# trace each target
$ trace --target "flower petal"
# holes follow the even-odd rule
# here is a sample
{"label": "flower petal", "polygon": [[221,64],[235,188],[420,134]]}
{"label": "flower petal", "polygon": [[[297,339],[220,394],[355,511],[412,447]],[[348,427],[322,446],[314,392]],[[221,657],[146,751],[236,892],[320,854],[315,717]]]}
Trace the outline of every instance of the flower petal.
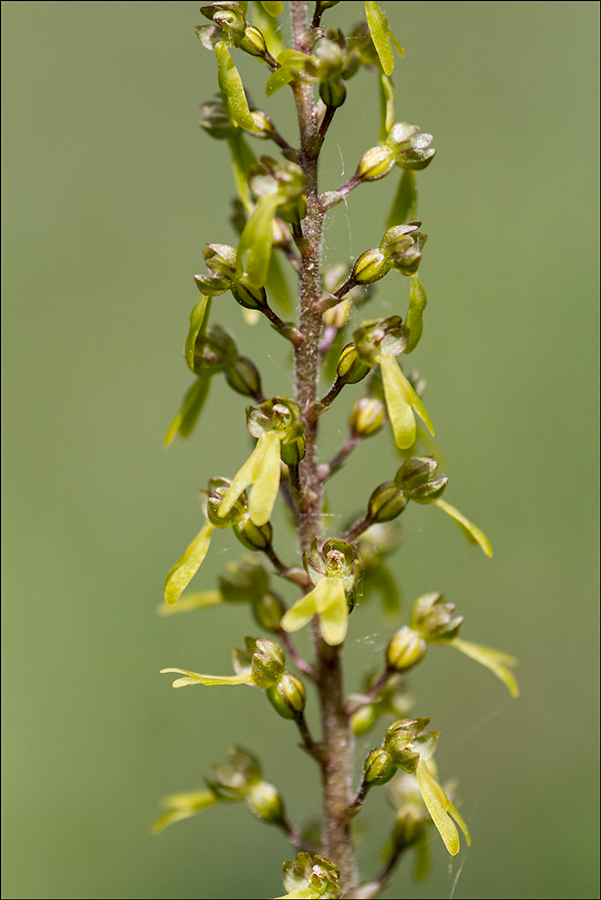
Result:
{"label": "flower petal", "polygon": [[483,551],[488,557],[492,557],[493,553],[490,543],[484,532],[468,520],[454,507],[439,497],[433,502],[453,519],[472,543],[479,545]]}
{"label": "flower petal", "polygon": [[435,432],[430,418],[421,400],[399,367],[398,368],[406,394],[407,401],[424,423],[433,437]]}
{"label": "flower petal", "polygon": [[317,607],[317,599],[316,594],[317,588],[315,588],[301,598],[285,613],[280,622],[282,629],[287,632],[296,632],[305,626],[313,617],[318,612]]}
{"label": "flower petal", "polygon": [[322,598],[320,604],[320,628],[324,641],[332,646],[340,645],[345,639],[348,628],[348,619],[349,611],[342,579],[334,578],[326,578],[316,587],[321,588]]}
{"label": "flower petal", "polygon": [[513,697],[517,698],[519,694],[519,688],[513,673],[506,667],[518,665],[518,661],[515,657],[482,645],[471,643],[455,637],[449,643],[463,653],[491,670],[507,687]]}
{"label": "flower petal", "polygon": [[224,598],[220,591],[215,589],[198,592],[191,592],[182,597],[176,606],[169,606],[162,604],[157,608],[158,615],[167,616],[172,614],[185,612],[216,605],[222,603]]}
{"label": "flower petal", "polygon": [[416,773],[422,797],[430,815],[445,844],[447,851],[453,856],[457,854],[460,848],[459,836],[451,815],[464,833],[469,846],[471,843],[470,836],[464,821],[455,807],[451,802],[442,788],[430,773],[425,762],[420,760],[417,767]]}
{"label": "flower petal", "polygon": [[186,819],[215,804],[218,800],[210,790],[175,794],[167,797],[162,801],[164,806],[169,808],[167,812],[158,818],[152,826],[152,833],[159,833],[170,824]]}
{"label": "flower petal", "polygon": [[416,436],[416,426],[414,414],[408,401],[405,386],[406,381],[398,365],[393,357],[381,356],[379,360],[381,369],[386,404],[396,444],[401,449],[408,449],[414,444]]}
{"label": "flower petal", "polygon": [[168,668],[160,670],[160,674],[169,673],[179,673],[186,677],[174,680],[172,687],[177,688],[197,684],[201,684],[210,686],[226,684],[226,685],[249,684],[254,684],[250,670],[243,671],[242,673],[232,676],[216,676],[201,674],[177,668]]}
{"label": "flower petal", "polygon": [[249,500],[249,508],[251,521],[257,526],[265,525],[271,517],[279,489],[280,477],[280,440],[275,432],[267,432],[259,437],[256,452],[256,474]]}
{"label": "flower petal", "polygon": [[167,575],[165,583],[165,602],[170,606],[174,605],[206,556],[214,527],[208,519],[199,533],[180,559]]}

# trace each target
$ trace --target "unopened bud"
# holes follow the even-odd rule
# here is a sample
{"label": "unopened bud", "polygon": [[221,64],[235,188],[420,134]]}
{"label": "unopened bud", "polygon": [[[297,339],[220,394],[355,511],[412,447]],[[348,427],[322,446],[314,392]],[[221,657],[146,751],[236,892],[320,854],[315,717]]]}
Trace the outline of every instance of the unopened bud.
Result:
{"label": "unopened bud", "polygon": [[407,672],[421,662],[426,652],[426,643],[420,634],[407,626],[403,626],[392,637],[386,649],[386,659],[388,666],[399,672]]}
{"label": "unopened bud", "polygon": [[279,715],[286,719],[292,719],[298,717],[304,710],[306,699],[305,689],[301,681],[295,676],[288,674],[284,674],[277,683],[269,686],[266,692],[269,701]]}
{"label": "unopened bud", "polygon": [[262,388],[260,375],[258,369],[251,360],[245,357],[238,357],[226,371],[225,376],[228,383],[236,392],[244,396],[255,398],[260,398],[262,395]]}
{"label": "unopened bud", "polygon": [[275,633],[279,631],[281,618],[287,610],[280,598],[275,594],[268,592],[253,601],[252,610],[255,619],[262,629]]}
{"label": "unopened bud", "polygon": [[272,641],[259,638],[256,642],[256,649],[252,655],[251,668],[254,683],[263,688],[268,688],[277,683],[286,672],[286,662],[284,653],[280,646]]}
{"label": "unopened bud", "polygon": [[243,37],[239,45],[242,50],[254,56],[265,57],[267,50],[266,43],[263,34],[255,27],[251,25],[246,25]]}
{"label": "unopened bud", "polygon": [[438,593],[430,593],[417,598],[412,610],[410,622],[412,628],[420,633],[426,641],[430,642],[451,640],[457,636],[464,617],[453,618],[454,604],[446,602],[442,594]]}
{"label": "unopened bud", "polygon": [[365,438],[373,435],[380,431],[384,424],[385,412],[385,407],[383,402],[377,397],[362,397],[355,402],[351,410],[349,421],[352,434],[357,437]]}
{"label": "unopened bud", "polygon": [[242,519],[234,524],[234,532],[239,541],[248,549],[254,551],[264,551],[271,545],[273,533],[272,527],[269,522],[261,526],[257,526],[252,522],[249,514],[245,514]]}
{"label": "unopened bud", "polygon": [[245,308],[261,310],[267,306],[266,292],[263,287],[257,288],[250,284],[247,278],[244,276],[230,286],[231,293],[236,301]]}
{"label": "unopened bud", "polygon": [[392,149],[385,145],[378,145],[369,149],[362,157],[357,168],[355,177],[363,181],[373,181],[381,178],[388,174],[394,165],[395,159],[394,153]]}
{"label": "unopened bud", "polygon": [[391,755],[382,747],[373,749],[365,761],[364,779],[367,784],[372,785],[382,785],[389,781],[394,775],[396,771],[396,766],[393,761]]}
{"label": "unopened bud", "polygon": [[332,109],[339,108],[345,102],[347,93],[346,88],[342,80],[336,80],[332,79],[321,83],[319,90],[320,97],[326,106]]}
{"label": "unopened bud", "polygon": [[373,726],[376,720],[377,715],[373,704],[367,704],[356,711],[351,717],[351,726],[354,734],[357,736],[367,733]]}
{"label": "unopened bud", "polygon": [[226,602],[253,602],[263,597],[269,589],[269,576],[261,564],[256,562],[251,558],[245,557],[241,561],[228,563],[226,567],[226,571],[219,579],[219,589]]}
{"label": "unopened bud", "polygon": [[368,504],[368,518],[371,523],[380,523],[392,520],[402,513],[407,505],[408,499],[406,495],[398,489],[394,482],[390,482],[382,484],[375,489],[370,498]]}
{"label": "unopened bud", "polygon": [[340,355],[337,368],[337,374],[339,379],[345,384],[353,384],[358,382],[365,378],[369,372],[371,367],[360,358],[354,343],[349,343],[343,349]]}
{"label": "unopened bud", "polygon": [[352,271],[352,276],[357,284],[365,285],[374,283],[386,275],[392,266],[391,262],[387,259],[386,255],[379,249],[371,249],[364,252],[357,260]]}
{"label": "unopened bud", "polygon": [[194,374],[201,374],[212,375],[223,371],[229,367],[238,355],[236,345],[230,334],[224,329],[217,325],[210,325],[205,332],[198,335],[194,349]]}
{"label": "unopened bud", "polygon": [[285,821],[285,813],[283,801],[276,788],[272,785],[264,781],[260,781],[259,783],[251,787],[247,796],[247,802],[251,810],[257,817],[270,824],[283,824]]}
{"label": "unopened bud", "polygon": [[431,457],[412,457],[401,466],[395,476],[395,484],[408,495],[409,499],[422,503],[430,503],[440,497],[446,488],[449,479],[444,477],[437,479],[438,463]]}

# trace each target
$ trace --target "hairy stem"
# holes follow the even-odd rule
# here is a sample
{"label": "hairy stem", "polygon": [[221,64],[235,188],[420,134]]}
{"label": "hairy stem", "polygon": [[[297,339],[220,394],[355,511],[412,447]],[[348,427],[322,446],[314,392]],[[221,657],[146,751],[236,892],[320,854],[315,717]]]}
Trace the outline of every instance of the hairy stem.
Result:
{"label": "hairy stem", "polygon": [[[298,82],[293,84],[300,134],[300,163],[306,178],[307,213],[302,223],[302,234],[294,234],[301,257],[299,271],[299,328],[305,340],[295,346],[295,364],[297,397],[305,422],[306,454],[300,467],[302,498],[300,505],[299,539],[302,551],[308,552],[313,540],[321,541],[322,483],[319,476],[317,447],[318,419],[307,421],[307,412],[318,401],[319,357],[319,343],[322,325],[322,315],[317,302],[321,294],[321,250],[324,213],[318,195],[318,156],[314,154],[316,131],[312,86]],[[317,656],[316,673],[323,731],[323,757],[321,761],[324,812],[323,823],[324,853],[339,866],[341,873],[340,883],[344,894],[350,898],[358,883],[358,874],[350,830],[350,782],[353,741],[344,700],[342,668],[339,649],[325,644],[315,624],[314,639]],[[294,0],[290,4],[292,27],[296,49],[302,52],[310,52],[313,40],[313,30],[308,26],[307,5],[303,0]]]}

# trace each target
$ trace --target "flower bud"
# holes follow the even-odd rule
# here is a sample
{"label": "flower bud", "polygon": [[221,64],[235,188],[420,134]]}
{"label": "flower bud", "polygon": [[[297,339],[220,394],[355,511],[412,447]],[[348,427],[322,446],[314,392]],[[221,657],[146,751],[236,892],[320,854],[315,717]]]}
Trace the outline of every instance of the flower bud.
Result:
{"label": "flower bud", "polygon": [[371,249],[364,252],[356,261],[351,274],[354,279],[356,284],[372,284],[384,277],[392,267],[392,263],[387,258],[383,252],[378,249]]}
{"label": "flower bud", "polygon": [[267,49],[265,39],[262,33],[255,27],[251,25],[246,25],[243,37],[239,45],[242,50],[254,56],[265,57],[267,53]]}
{"label": "flower bud", "polygon": [[226,381],[239,394],[253,398],[262,397],[262,388],[260,375],[258,369],[251,360],[245,357],[238,357],[225,372]]}
{"label": "flower bud", "polygon": [[431,457],[412,457],[401,466],[395,476],[395,484],[408,495],[409,499],[422,503],[431,503],[443,494],[449,480],[445,476],[437,480],[438,463]]}
{"label": "flower bud", "polygon": [[[273,530],[269,522],[260,526],[255,525],[251,520],[250,514],[245,513],[242,518],[234,523],[234,533],[240,542],[248,549],[254,551],[264,551],[271,545],[273,533]],[[223,521],[229,517],[225,516],[220,520]]]}
{"label": "flower bud", "polygon": [[253,681],[260,687],[268,688],[277,683],[286,672],[286,662],[284,652],[278,644],[272,641],[264,639],[258,639],[255,643],[256,648],[252,654],[251,667]]}
{"label": "flower bud", "polygon": [[289,441],[282,441],[280,445],[281,458],[284,463],[289,466],[296,466],[304,458],[306,450],[306,441],[304,435],[302,434],[297,437]]}
{"label": "flower bud", "polygon": [[305,689],[301,681],[295,676],[288,674],[284,674],[277,683],[269,686],[266,691],[267,698],[279,715],[286,719],[292,719],[298,717],[304,710],[306,699]]}
{"label": "flower bud", "polygon": [[270,139],[275,133],[275,129],[272,121],[270,118],[264,111],[256,109],[251,109],[251,115],[256,129],[252,133],[253,137],[264,139]]}
{"label": "flower bud", "polygon": [[236,262],[237,256],[237,251],[235,247],[226,244],[210,243],[203,250],[206,266],[213,275],[229,279],[235,279],[239,273]]}
{"label": "flower bud", "polygon": [[439,593],[430,593],[417,598],[413,607],[410,620],[411,628],[420,633],[426,641],[431,642],[451,640],[457,636],[464,617],[451,618],[455,609],[454,604],[445,602],[443,595]]}
{"label": "flower bud", "polygon": [[433,139],[432,135],[419,133],[419,127],[405,123],[395,123],[386,139],[386,144],[394,153],[396,165],[405,169],[422,170],[429,164],[436,153],[435,149],[428,149]]}
{"label": "flower bud", "polygon": [[[385,736],[384,745],[397,767],[410,774],[414,773],[420,758],[420,749],[428,744],[435,747],[438,739],[439,733],[423,732],[429,722],[429,718],[420,718],[416,719],[404,719],[396,721],[388,728]],[[427,759],[433,752],[432,746],[423,758]],[[418,744],[418,749],[414,749],[414,742]]]}
{"label": "flower bud", "polygon": [[247,803],[251,810],[257,817],[270,824],[283,824],[285,821],[285,813],[283,801],[276,788],[272,785],[264,781],[261,781],[249,790],[247,798]]}
{"label": "flower bud", "polygon": [[286,608],[282,601],[277,595],[270,592],[267,592],[253,600],[252,611],[256,622],[266,631],[275,633],[280,630],[280,621],[286,610]]}
{"label": "flower bud", "polygon": [[267,306],[266,291],[263,287],[258,288],[251,285],[246,276],[242,276],[237,282],[230,285],[231,292],[235,300],[246,309],[261,310]]}
{"label": "flower bud", "polygon": [[403,626],[391,638],[386,650],[386,660],[389,667],[401,672],[407,672],[421,662],[426,652],[426,643],[420,634],[407,626]]}
{"label": "flower bud", "polygon": [[408,502],[407,496],[401,491],[397,487],[394,482],[389,482],[382,484],[375,489],[368,502],[368,512],[367,516],[372,523],[380,523],[392,520],[403,512]]}
{"label": "flower bud", "polygon": [[357,736],[367,733],[373,726],[377,718],[377,714],[375,709],[374,704],[367,704],[355,712],[351,717],[351,726],[354,734]]}
{"label": "flower bud", "polygon": [[365,783],[371,786],[376,785],[382,785],[389,781],[394,775],[397,768],[393,761],[391,756],[385,748],[381,747],[373,750],[368,756],[365,763],[364,776]]}
{"label": "flower bud", "polygon": [[344,83],[340,80],[331,79],[321,83],[319,90],[320,98],[326,106],[332,109],[339,108],[345,102],[347,93]]}
{"label": "flower bud", "polygon": [[337,377],[345,384],[354,384],[366,377],[370,370],[370,366],[360,359],[357,349],[354,343],[349,343],[343,349],[340,355],[337,368]]}
{"label": "flower bud", "polygon": [[378,145],[369,149],[362,157],[356,170],[355,177],[364,182],[377,180],[388,174],[391,170],[395,161],[395,156],[393,150],[389,147],[385,145]]}
{"label": "flower bud", "polygon": [[379,432],[383,426],[385,418],[385,407],[383,402],[377,397],[362,397],[355,402],[351,410],[349,421],[351,432],[355,437],[365,438],[373,435]]}
{"label": "flower bud", "polygon": [[227,369],[237,357],[237,347],[229,332],[217,325],[210,325],[203,334],[203,331],[197,336],[194,348],[194,374],[212,375]]}

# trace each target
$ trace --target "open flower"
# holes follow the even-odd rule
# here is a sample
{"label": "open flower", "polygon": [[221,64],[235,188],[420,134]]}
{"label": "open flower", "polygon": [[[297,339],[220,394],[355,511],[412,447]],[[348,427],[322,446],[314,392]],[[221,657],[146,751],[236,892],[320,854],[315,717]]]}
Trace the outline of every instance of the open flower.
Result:
{"label": "open flower", "polygon": [[[250,549],[264,549],[259,545],[252,547],[245,538],[248,502],[243,491],[231,506],[228,517],[217,516],[217,512],[230,485],[229,479],[217,477],[209,480],[209,489],[206,495],[205,513],[207,517],[202,529],[178,561],[167,574],[164,591],[165,602],[171,607],[175,604],[201,565],[208,551],[212,534],[215,528],[225,528],[233,526],[236,535],[241,542]],[[266,526],[269,531],[267,537],[270,537],[270,527]]]}
{"label": "open flower", "polygon": [[356,549],[353,545],[337,540],[330,540],[325,543],[320,554],[315,541],[310,553],[305,556],[305,566],[315,586],[312,590],[300,599],[283,617],[280,624],[285,631],[292,632],[300,630],[317,614],[320,619],[320,628],[323,639],[332,646],[340,644],[344,641],[348,627],[348,616],[354,604],[354,588],[361,574],[362,566]]}
{"label": "open flower", "polygon": [[341,890],[338,883],[340,874],[338,867],[328,858],[317,855],[312,858],[308,852],[300,852],[293,861],[283,863],[283,877],[284,887],[288,893],[276,900],[310,900],[320,898],[324,900],[335,900],[341,896]]}
{"label": "open flower", "polygon": [[223,518],[229,514],[241,494],[247,487],[252,486],[249,499],[250,521],[257,526],[265,525],[270,519],[279,488],[281,443],[288,445],[298,445],[300,459],[304,453],[304,441],[298,404],[287,398],[275,397],[256,408],[247,407],[247,428],[253,436],[258,438],[254,451],[235,476],[219,508],[218,516]]}
{"label": "open flower", "polygon": [[424,730],[430,720],[426,718],[401,719],[391,725],[386,732],[384,743],[369,754],[365,762],[363,785],[363,794],[373,786],[387,783],[398,770],[416,776],[424,803],[450,855],[456,855],[461,847],[456,822],[470,845],[471,841],[466,824],[458,811],[434,776],[436,770],[434,762],[430,763],[432,770],[427,766],[436,749],[440,733]]}
{"label": "open flower", "polygon": [[417,430],[414,412],[422,419],[433,436],[434,430],[431,420],[420,398],[398,365],[396,358],[406,351],[409,339],[409,330],[402,322],[401,316],[394,316],[386,319],[365,321],[354,333],[355,345],[360,359],[371,366],[379,365],[381,371],[386,405],[396,444],[401,449],[409,449],[415,442]]}

